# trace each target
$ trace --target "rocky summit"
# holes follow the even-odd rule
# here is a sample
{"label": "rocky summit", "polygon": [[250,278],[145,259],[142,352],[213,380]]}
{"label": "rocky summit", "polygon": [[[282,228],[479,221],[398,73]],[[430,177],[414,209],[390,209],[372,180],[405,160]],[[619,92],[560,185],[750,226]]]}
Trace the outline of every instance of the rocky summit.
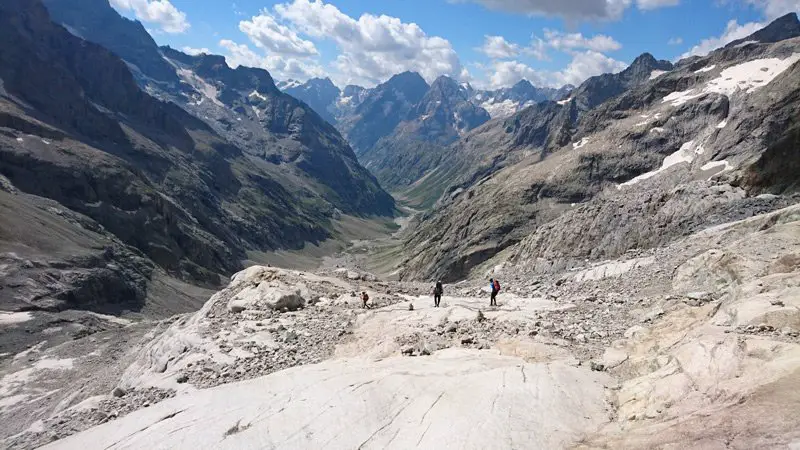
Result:
{"label": "rocky summit", "polygon": [[[534,36],[527,47],[488,34],[481,49],[498,71],[483,82],[461,66],[448,66],[449,42],[391,16],[366,13],[356,20],[327,2],[286,2],[236,21],[265,58],[225,38],[226,57],[207,49],[161,45],[193,36],[172,2],[111,2],[104,0],[4,0],[0,13],[0,448],[17,449],[318,449],[800,449],[800,31],[796,13],[747,26],[716,49],[667,62],[647,52],[622,65],[600,53],[622,45],[609,36],[543,30],[548,42]],[[577,58],[563,72],[521,71],[537,82],[507,76],[521,55],[545,59],[558,50]],[[326,65],[302,65],[328,52],[319,35],[329,36],[343,53]],[[577,77],[583,57],[608,64],[608,73]],[[435,55],[427,65],[405,65],[417,48]],[[151,30],[156,21],[177,39]],[[442,7],[481,9],[456,2]]]}

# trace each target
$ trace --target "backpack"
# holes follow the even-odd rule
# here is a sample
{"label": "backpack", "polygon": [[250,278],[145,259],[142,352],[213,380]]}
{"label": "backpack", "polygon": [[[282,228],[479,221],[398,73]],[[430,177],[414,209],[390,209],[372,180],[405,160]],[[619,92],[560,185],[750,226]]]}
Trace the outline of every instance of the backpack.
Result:
{"label": "backpack", "polygon": [[499,281],[496,279],[494,281],[494,288],[496,291],[500,291],[501,288],[500,285]]}

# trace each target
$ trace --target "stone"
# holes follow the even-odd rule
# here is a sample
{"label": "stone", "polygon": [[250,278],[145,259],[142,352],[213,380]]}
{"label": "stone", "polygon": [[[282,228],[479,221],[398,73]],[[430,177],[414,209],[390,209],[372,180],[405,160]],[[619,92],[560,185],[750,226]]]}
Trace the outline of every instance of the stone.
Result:
{"label": "stone", "polygon": [[127,393],[125,389],[121,387],[117,386],[112,390],[111,395],[114,397],[119,398],[124,397]]}
{"label": "stone", "polygon": [[691,292],[686,294],[686,298],[700,302],[708,302],[714,299],[710,293],[702,291],[697,291],[695,292]]}

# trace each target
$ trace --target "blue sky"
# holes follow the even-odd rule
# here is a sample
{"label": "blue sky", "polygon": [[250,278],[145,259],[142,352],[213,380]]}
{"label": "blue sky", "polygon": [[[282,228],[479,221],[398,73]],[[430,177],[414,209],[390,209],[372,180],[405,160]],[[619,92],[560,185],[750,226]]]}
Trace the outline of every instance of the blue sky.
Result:
{"label": "blue sky", "polygon": [[341,86],[351,83],[371,86],[402,70],[416,70],[430,81],[443,73],[481,87],[506,87],[524,78],[537,85],[560,86],[566,83],[577,84],[592,75],[621,70],[643,51],[652,52],[657,58],[675,60],[691,54],[703,54],[732,40],[745,36],[779,15],[800,9],[800,0],[369,0],[291,0],[275,1],[253,0],[222,1],[170,0],[110,0],[121,14],[141,20],[157,41],[188,52],[202,51],[225,55],[230,65],[263,66],[277,79],[306,79],[313,76],[328,76]]}

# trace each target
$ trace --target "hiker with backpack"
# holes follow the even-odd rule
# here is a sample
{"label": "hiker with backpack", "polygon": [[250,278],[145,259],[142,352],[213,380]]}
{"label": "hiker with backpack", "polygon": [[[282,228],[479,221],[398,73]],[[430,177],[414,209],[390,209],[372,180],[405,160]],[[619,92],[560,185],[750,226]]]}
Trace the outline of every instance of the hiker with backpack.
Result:
{"label": "hiker with backpack", "polygon": [[497,302],[496,297],[500,290],[500,284],[498,280],[494,279],[490,279],[490,287],[491,291],[490,302],[490,306],[497,306]]}
{"label": "hiker with backpack", "polygon": [[443,294],[443,286],[441,281],[437,281],[433,291],[433,294],[435,303],[435,307],[439,307],[440,306],[441,298]]}
{"label": "hiker with backpack", "polygon": [[362,306],[365,309],[369,308],[368,307],[369,296],[368,295],[364,290],[361,294]]}

